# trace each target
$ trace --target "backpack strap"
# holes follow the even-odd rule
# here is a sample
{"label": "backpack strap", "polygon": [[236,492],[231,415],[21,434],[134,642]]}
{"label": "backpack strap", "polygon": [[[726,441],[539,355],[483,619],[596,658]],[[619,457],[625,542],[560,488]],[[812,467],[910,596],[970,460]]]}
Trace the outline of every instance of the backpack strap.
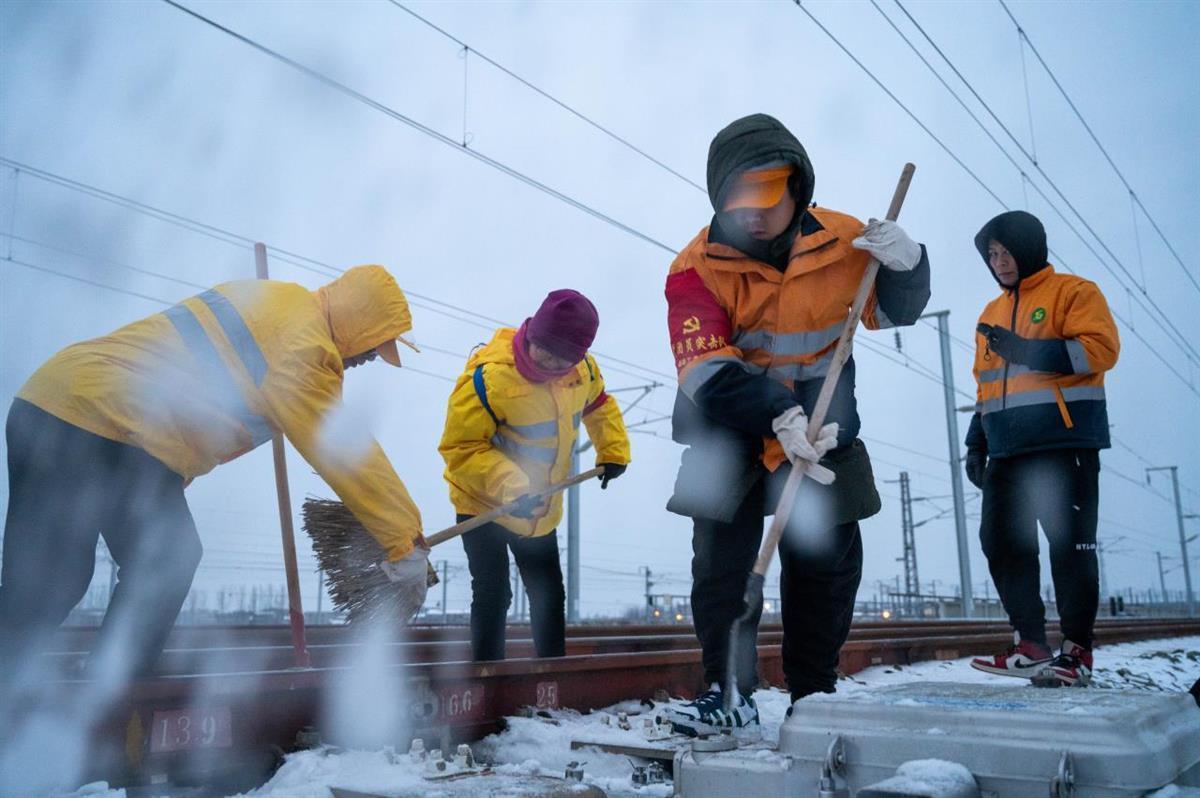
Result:
{"label": "backpack strap", "polygon": [[483,407],[492,418],[498,428],[502,423],[498,418],[490,404],[487,396],[487,392],[483,374],[484,364],[480,364],[475,368],[473,376],[473,382],[476,393]]}

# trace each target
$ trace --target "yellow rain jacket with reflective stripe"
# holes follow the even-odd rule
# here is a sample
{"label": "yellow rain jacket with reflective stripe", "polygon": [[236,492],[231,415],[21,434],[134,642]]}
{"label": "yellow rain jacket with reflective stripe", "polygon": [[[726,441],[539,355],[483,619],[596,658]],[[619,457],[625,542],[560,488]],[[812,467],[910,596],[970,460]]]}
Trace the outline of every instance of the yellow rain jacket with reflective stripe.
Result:
{"label": "yellow rain jacket with reflective stripe", "polygon": [[[606,393],[600,369],[590,354],[565,376],[541,384],[528,381],[517,370],[512,352],[513,328],[502,328],[496,332],[491,342],[472,354],[450,397],[444,432],[439,449],[446,463],[445,478],[449,486],[452,503],[459,514],[476,515],[566,479],[581,419],[596,449],[596,463],[628,464],[631,450],[618,402]],[[562,516],[562,493],[549,500],[546,514],[529,520],[504,515],[497,523],[523,536],[541,536],[554,530]]]}
{"label": "yellow rain jacket with reflective stripe", "polygon": [[267,441],[276,430],[284,434],[394,560],[407,554],[421,534],[420,514],[377,442],[351,453],[338,450],[338,441],[320,439],[326,417],[342,400],[343,358],[361,354],[412,329],[407,302],[392,276],[380,265],[350,268],[343,276],[314,292],[294,283],[260,280],[229,282],[105,336],[66,347],[46,362],[18,392],[18,397],[69,423],[100,436],[143,449],[189,481]]}
{"label": "yellow rain jacket with reflective stripe", "polygon": [[980,323],[1006,328],[1027,339],[1063,339],[1073,370],[1070,374],[1036,371],[1025,365],[1007,362],[988,347],[986,338],[976,331],[976,355],[974,365],[980,423],[973,421],[967,442],[968,447],[983,447],[993,457],[1004,457],[1039,450],[1059,448],[1107,448],[1110,444],[1104,384],[1106,372],[1116,365],[1120,347],[1117,329],[1103,295],[1095,283],[1076,276],[1058,273],[1049,265],[1021,280],[1015,290],[1008,289],[986,306],[979,319]]}

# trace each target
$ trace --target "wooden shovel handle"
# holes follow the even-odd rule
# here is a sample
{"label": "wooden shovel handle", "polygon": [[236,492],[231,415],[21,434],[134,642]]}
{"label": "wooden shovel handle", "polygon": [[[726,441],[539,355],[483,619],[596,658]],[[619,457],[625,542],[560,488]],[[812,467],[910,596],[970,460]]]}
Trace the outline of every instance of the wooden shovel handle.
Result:
{"label": "wooden shovel handle", "polygon": [[[808,431],[810,442],[815,439],[824,423],[842,370],[851,353],[853,339],[874,284],[880,263],[872,257],[863,276],[844,325],[828,371],[809,422]],[[754,573],[764,576],[772,560],[787,522],[790,516],[799,487],[808,470],[808,465],[802,462],[793,467],[784,487],[758,558],[753,569]],[[915,169],[913,163],[907,163],[903,169],[885,218],[895,222],[901,209]]]}
{"label": "wooden shovel handle", "polygon": [[[432,547],[493,521],[508,514],[517,507],[518,502],[514,502],[497,507],[425,538],[427,546]],[[603,475],[604,468],[599,466],[531,494],[541,499],[547,498],[575,485]]]}

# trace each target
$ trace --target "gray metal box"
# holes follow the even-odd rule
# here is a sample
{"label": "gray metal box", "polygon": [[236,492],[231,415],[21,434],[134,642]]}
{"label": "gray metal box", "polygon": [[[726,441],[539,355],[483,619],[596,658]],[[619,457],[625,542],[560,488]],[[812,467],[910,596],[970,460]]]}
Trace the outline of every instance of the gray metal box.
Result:
{"label": "gray metal box", "polygon": [[[965,766],[974,777],[981,797],[1010,798],[1053,795],[1105,798],[1140,796],[1167,785],[1200,786],[1200,710],[1190,695],[1092,689],[1037,689],[1024,684],[999,686],[940,683],[912,683],[839,696],[812,696],[802,701],[780,730],[778,751],[747,750],[697,757],[687,750],[676,759],[676,793],[687,798],[758,795],[819,796],[823,767],[832,746],[841,745],[841,764],[833,761],[828,795],[850,796],[895,776],[899,765],[916,760],[941,760]],[[939,795],[934,791],[905,793],[877,792],[873,794]]]}

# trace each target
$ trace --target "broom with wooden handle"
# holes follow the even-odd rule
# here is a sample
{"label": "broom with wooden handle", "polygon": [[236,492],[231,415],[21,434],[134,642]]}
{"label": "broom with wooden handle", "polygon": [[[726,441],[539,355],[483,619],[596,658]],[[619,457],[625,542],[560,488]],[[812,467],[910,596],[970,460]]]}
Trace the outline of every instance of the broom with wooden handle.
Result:
{"label": "broom with wooden handle", "polygon": [[[351,624],[372,620],[407,622],[413,613],[413,603],[404,583],[390,581],[378,565],[386,556],[383,548],[365,529],[349,509],[339,501],[308,497],[302,507],[303,527],[310,537],[320,566],[328,579],[330,596],[336,609],[348,612]],[[487,511],[425,538],[426,545],[432,547],[501,518],[517,508],[517,501]],[[540,500],[544,500],[570,487],[600,476],[604,473],[603,467],[597,467],[530,494]],[[439,579],[430,565],[426,585],[433,586]]]}
{"label": "broom with wooden handle", "polygon": [[[803,461],[793,464],[757,560],[749,576],[743,598],[743,612],[731,625],[728,642],[726,683],[724,693],[725,712],[732,715],[737,692],[738,640],[742,623],[749,623],[757,609],[762,605],[765,574],[772,561],[791,514],[800,485],[806,476],[812,477],[813,464]],[[809,442],[814,442],[824,424],[842,370],[852,351],[852,342],[874,284],[880,264],[875,258],[871,258],[854,298],[808,425]],[[885,219],[895,221],[900,211],[915,169],[909,162],[903,169]]]}

